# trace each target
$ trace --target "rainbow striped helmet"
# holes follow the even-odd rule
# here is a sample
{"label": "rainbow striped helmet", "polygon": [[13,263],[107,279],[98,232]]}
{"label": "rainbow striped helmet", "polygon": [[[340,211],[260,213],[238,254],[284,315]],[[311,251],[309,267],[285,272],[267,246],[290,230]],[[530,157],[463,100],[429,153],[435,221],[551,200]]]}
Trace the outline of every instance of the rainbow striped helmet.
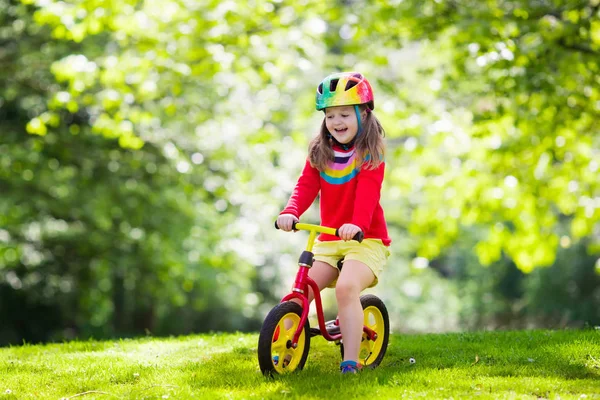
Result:
{"label": "rainbow striped helmet", "polygon": [[371,86],[367,79],[361,74],[357,72],[343,72],[332,74],[326,77],[318,86],[316,96],[316,109],[320,111],[328,107],[365,104],[366,103],[370,110],[374,110],[374,98]]}

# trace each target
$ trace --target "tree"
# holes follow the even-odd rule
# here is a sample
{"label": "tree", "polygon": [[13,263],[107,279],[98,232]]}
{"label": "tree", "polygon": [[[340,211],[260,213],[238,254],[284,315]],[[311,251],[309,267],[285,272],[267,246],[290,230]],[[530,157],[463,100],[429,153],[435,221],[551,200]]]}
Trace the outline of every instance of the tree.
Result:
{"label": "tree", "polygon": [[434,267],[454,258],[472,260],[466,252],[474,250],[479,264],[511,266],[494,272],[497,279],[514,265],[525,273],[553,263],[561,249],[586,247],[592,256],[598,253],[598,111],[598,1],[410,1],[394,2],[347,0],[327,4],[311,0],[294,4],[263,0],[246,3],[211,1],[2,1],[1,103],[0,184],[7,195],[0,199],[0,296],[41,311],[42,301],[58,312],[53,327],[71,325],[79,332],[107,335],[143,332],[144,328],[161,333],[208,329],[249,329],[259,323],[271,298],[274,302],[285,288],[269,285],[291,270],[282,269],[283,253],[301,247],[302,238],[273,236],[272,221],[287,198],[306,155],[306,145],[321,120],[314,108],[314,86],[332,71],[353,69],[366,73],[376,90],[376,113],[387,129],[388,148],[384,203],[399,258],[416,255],[427,258]]}
{"label": "tree", "polygon": [[[374,19],[401,20],[402,38],[421,41],[420,53],[435,58],[434,54],[446,62],[429,69],[431,85],[440,100],[433,123],[407,141],[410,157],[419,161],[396,173],[396,182],[407,191],[414,209],[409,232],[424,238],[420,245],[420,254],[430,258],[438,256],[446,246],[461,238],[463,231],[476,227],[480,233],[475,249],[481,263],[487,266],[506,254],[525,272],[554,263],[558,245],[565,247],[589,237],[588,252],[600,252],[598,226],[600,216],[598,179],[599,155],[598,123],[600,94],[598,87],[598,56],[600,52],[600,22],[597,1],[465,1],[405,1],[393,6],[382,3],[375,5]],[[397,32],[378,30],[369,38],[389,42]]]}
{"label": "tree", "polygon": [[0,184],[2,188],[0,226],[0,288],[2,324],[0,342],[39,341],[76,335],[106,336],[148,332],[158,334],[214,329],[244,329],[247,322],[235,316],[245,304],[245,295],[253,289],[247,285],[254,272],[249,262],[238,257],[234,251],[220,244],[222,231],[234,220],[236,205],[225,201],[227,171],[220,166],[228,164],[221,153],[201,153],[191,148],[178,148],[170,138],[150,141],[141,150],[139,138],[122,133],[97,135],[95,105],[86,107],[77,102],[81,81],[75,78],[72,84],[73,93],[56,83],[51,68],[61,77],[73,70],[84,74],[94,68],[85,55],[72,55],[82,51],[90,57],[100,48],[111,45],[104,34],[86,43],[51,40],[49,30],[32,22],[32,8],[6,0],[0,8],[4,31],[2,82],[1,127],[2,134]]}

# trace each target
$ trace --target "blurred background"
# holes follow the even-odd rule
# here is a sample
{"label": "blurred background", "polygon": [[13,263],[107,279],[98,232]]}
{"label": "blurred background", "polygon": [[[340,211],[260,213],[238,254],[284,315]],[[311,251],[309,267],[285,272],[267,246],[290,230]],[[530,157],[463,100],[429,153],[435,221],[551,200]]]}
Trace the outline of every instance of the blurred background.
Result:
{"label": "blurred background", "polygon": [[[304,163],[308,142],[318,130],[323,115],[314,110],[315,88],[323,77],[335,71],[356,70],[365,74],[375,89],[375,111],[387,132],[386,176],[382,196],[392,238],[392,259],[374,292],[388,304],[393,332],[435,332],[498,329],[585,327],[600,325],[600,0],[375,0],[260,0],[238,1],[194,0],[0,0],[0,345],[92,338],[175,335],[213,331],[258,331],[265,315],[291,287],[298,257],[307,236],[273,230],[273,221],[285,204]],[[335,301],[331,289],[325,295],[328,316],[335,316]],[[318,223],[318,212],[314,206],[302,221]]]}

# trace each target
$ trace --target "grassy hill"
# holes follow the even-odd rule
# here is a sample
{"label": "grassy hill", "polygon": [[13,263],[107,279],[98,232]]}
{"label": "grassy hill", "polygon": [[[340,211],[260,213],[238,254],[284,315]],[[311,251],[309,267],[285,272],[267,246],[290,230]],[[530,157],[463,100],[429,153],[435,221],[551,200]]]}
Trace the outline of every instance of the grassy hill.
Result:
{"label": "grassy hill", "polygon": [[600,330],[591,330],[490,332],[414,335],[392,335],[387,354],[381,366],[374,370],[365,370],[354,377],[338,373],[339,347],[319,337],[312,338],[310,354],[305,370],[269,379],[260,374],[256,357],[257,334],[213,334],[171,338],[147,338],[112,341],[85,341],[43,345],[27,345],[0,349],[0,399],[186,399],[190,398],[223,399],[348,399],[359,398],[390,399],[405,398],[444,399],[474,398],[485,399],[600,399]]}

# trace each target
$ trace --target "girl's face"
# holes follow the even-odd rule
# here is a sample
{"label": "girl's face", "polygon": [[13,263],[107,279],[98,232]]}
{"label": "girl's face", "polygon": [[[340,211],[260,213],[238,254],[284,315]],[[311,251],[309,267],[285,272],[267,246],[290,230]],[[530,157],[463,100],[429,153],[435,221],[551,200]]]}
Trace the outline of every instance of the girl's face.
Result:
{"label": "girl's face", "polygon": [[325,120],[327,129],[339,143],[345,144],[350,142],[356,135],[358,131],[358,124],[354,106],[338,106],[334,107],[325,108]]}

